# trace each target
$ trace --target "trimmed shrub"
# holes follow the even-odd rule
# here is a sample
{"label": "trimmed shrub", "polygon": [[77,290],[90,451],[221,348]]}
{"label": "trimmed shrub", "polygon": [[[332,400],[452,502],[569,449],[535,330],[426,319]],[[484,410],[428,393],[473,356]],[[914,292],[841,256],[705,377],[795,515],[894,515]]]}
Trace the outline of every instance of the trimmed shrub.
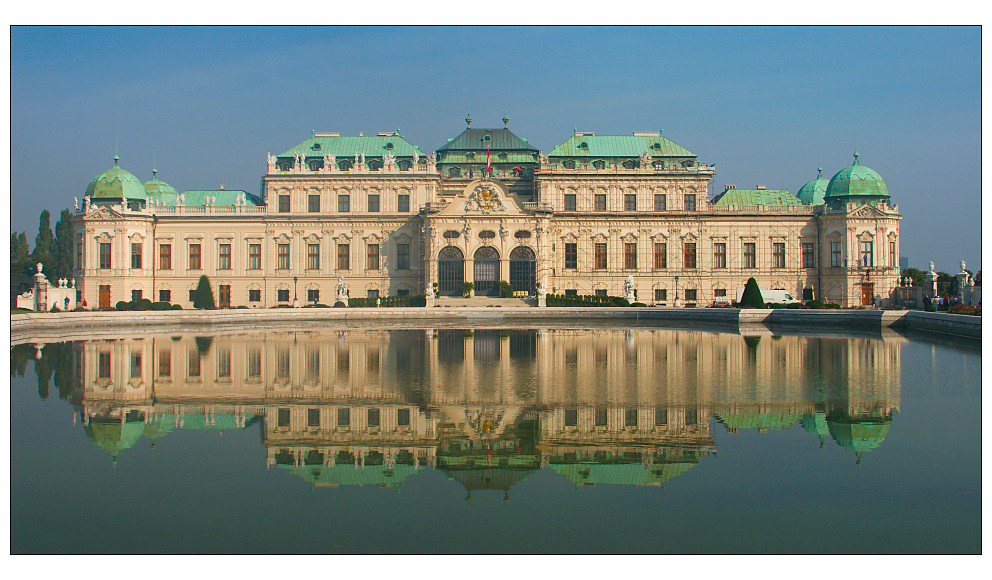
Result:
{"label": "trimmed shrub", "polygon": [[182,304],[172,304],[171,307],[172,310],[181,310],[183,309],[181,305]]}
{"label": "trimmed shrub", "polygon": [[462,295],[467,297],[474,290],[474,286],[473,282],[469,282],[465,281],[467,282],[463,282],[461,289]]}
{"label": "trimmed shrub", "polygon": [[[342,308],[346,307],[345,303],[341,301],[336,301],[333,307],[336,308]],[[349,302],[350,302],[355,299],[350,299]]]}
{"label": "trimmed shrub", "polygon": [[631,305],[625,298],[610,296],[582,295],[567,295],[547,294],[546,301],[547,306],[582,307],[628,307]]}
{"label": "trimmed shrub", "polygon": [[514,290],[511,284],[505,281],[499,281],[499,292],[501,297],[506,298],[512,298]]}
{"label": "trimmed shrub", "polygon": [[744,289],[739,306],[746,308],[765,308],[766,306],[761,295],[760,289],[755,279],[752,276],[747,282]]}
{"label": "trimmed shrub", "polygon": [[128,311],[132,310],[132,303],[128,301],[118,301],[115,305],[115,309],[119,311]]}
{"label": "trimmed shrub", "polygon": [[216,309],[213,292],[210,284],[209,279],[206,275],[201,275],[197,287],[194,292],[193,306],[198,309]]}
{"label": "trimmed shrub", "polygon": [[632,307],[646,307],[646,304],[638,302],[635,302],[629,305]]}

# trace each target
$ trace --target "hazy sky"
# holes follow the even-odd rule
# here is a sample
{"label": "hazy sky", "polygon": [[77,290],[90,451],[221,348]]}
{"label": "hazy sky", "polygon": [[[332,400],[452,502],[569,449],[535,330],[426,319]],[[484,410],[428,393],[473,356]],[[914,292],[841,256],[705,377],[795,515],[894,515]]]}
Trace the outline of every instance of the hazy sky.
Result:
{"label": "hazy sky", "polygon": [[311,130],[366,134],[395,129],[429,153],[465,128],[464,116],[471,111],[475,127],[499,127],[506,111],[510,129],[546,153],[578,130],[621,135],[656,129],[716,167],[714,194],[728,184],[788,189],[794,193],[822,167],[827,178],[851,163],[856,149],[862,164],[879,171],[902,215],[902,253],[918,268],[933,258],[939,270],[955,273],[962,258],[973,271],[981,268],[981,40],[979,27],[821,28],[808,27],[434,28],[17,28],[11,28],[11,227],[35,239],[39,211],[48,207],[55,216],[82,194],[93,176],[111,166],[117,140],[121,166],[147,181],[155,164],[160,178],[180,190],[226,188],[258,192],[267,152],[280,153],[309,137]]}

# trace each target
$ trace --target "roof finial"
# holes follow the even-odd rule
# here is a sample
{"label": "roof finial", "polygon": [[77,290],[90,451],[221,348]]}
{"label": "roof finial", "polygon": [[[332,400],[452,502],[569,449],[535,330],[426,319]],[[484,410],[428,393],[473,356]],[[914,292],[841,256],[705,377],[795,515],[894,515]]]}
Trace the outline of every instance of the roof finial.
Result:
{"label": "roof finial", "polygon": [[503,118],[502,119],[504,123],[504,128],[507,129],[507,127],[509,119],[508,115],[505,111]]}
{"label": "roof finial", "polygon": [[115,143],[115,157],[114,155],[115,168],[118,164],[119,158],[118,154],[119,144],[119,137],[117,137]]}
{"label": "roof finial", "polygon": [[859,159],[859,154],[857,150],[854,153],[854,164],[857,165],[859,164],[858,157]]}
{"label": "roof finial", "polygon": [[578,127],[573,126],[573,135],[578,133],[577,128]]}
{"label": "roof finial", "polygon": [[472,120],[470,113],[466,116],[465,120],[467,124],[468,127],[470,127]]}
{"label": "roof finial", "polygon": [[817,179],[823,178],[822,177],[822,166],[819,166],[818,169],[818,175]]}
{"label": "roof finial", "polygon": [[314,137],[315,137],[315,129],[311,129],[311,136]]}

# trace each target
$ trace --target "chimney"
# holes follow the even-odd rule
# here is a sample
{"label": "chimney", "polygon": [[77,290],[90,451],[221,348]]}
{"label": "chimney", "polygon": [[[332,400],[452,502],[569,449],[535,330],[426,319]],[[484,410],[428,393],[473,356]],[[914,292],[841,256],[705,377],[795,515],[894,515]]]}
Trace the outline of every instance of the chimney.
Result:
{"label": "chimney", "polygon": [[725,185],[725,190],[735,190],[737,186],[734,184],[727,184],[729,185]]}
{"label": "chimney", "polygon": [[756,185],[756,189],[759,190],[766,190],[768,186],[764,185]]}
{"label": "chimney", "polygon": [[225,187],[222,183],[219,187],[220,190],[224,190],[225,188]]}

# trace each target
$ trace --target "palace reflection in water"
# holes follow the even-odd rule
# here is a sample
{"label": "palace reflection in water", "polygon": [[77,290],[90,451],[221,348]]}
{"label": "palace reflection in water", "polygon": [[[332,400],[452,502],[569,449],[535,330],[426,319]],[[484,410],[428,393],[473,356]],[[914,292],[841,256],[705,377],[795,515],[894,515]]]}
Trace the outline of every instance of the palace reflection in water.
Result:
{"label": "palace reflection in water", "polygon": [[30,345],[12,348],[12,366],[25,368],[20,358],[37,355],[40,393],[53,373],[60,397],[70,401],[92,443],[107,451],[115,463],[144,438],[151,443],[177,429],[236,430],[259,423],[270,468],[284,469],[316,486],[365,485],[398,486],[421,469],[441,469],[469,490],[492,489],[505,491],[537,469],[549,468],[579,486],[603,484],[661,485],[685,472],[716,451],[711,428],[781,430],[798,423],[822,444],[830,440],[852,451],[852,461],[881,444],[899,407],[901,338],[827,338],[658,330],[483,329],[443,330],[294,332],[206,337],[163,336],[47,345],[36,353]]}

